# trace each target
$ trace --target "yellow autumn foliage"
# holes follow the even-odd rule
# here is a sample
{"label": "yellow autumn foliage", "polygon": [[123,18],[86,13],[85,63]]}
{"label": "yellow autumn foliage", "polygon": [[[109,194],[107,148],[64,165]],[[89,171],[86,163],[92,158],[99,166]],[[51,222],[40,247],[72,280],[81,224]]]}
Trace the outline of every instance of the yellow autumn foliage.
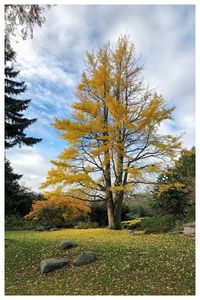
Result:
{"label": "yellow autumn foliage", "polygon": [[68,147],[61,153],[56,161],[52,161],[55,167],[49,171],[46,181],[41,187],[55,186],[79,188],[86,191],[91,195],[100,193],[107,197],[108,192],[112,191],[114,196],[119,192],[129,190],[136,182],[147,183],[150,177],[164,169],[163,164],[148,165],[150,161],[155,161],[157,157],[160,162],[175,162],[181,147],[179,137],[161,134],[159,130],[160,123],[165,120],[170,119],[174,108],[166,108],[166,102],[162,96],[149,90],[141,80],[140,75],[142,68],[138,63],[135,54],[135,49],[126,36],[121,36],[113,48],[109,43],[95,52],[87,53],[86,67],[82,75],[81,82],[77,85],[76,94],[78,101],[72,105],[73,110],[71,119],[55,120],[54,125],[63,139],[67,141]]}
{"label": "yellow autumn foliage", "polygon": [[47,193],[45,194],[46,200],[38,200],[33,203],[31,211],[26,216],[27,219],[36,219],[36,220],[40,219],[41,212],[44,208],[55,209],[53,208],[59,209],[58,212],[59,216],[61,216],[63,220],[67,220],[75,217],[83,213],[87,213],[86,214],[90,212],[90,208],[87,203],[78,199],[78,198],[67,196],[56,190],[57,191]]}
{"label": "yellow autumn foliage", "polygon": [[129,167],[128,169],[128,173],[134,176],[135,177],[139,176],[141,173],[141,169],[134,167]]}
{"label": "yellow autumn foliage", "polygon": [[161,172],[161,168],[157,165],[150,165],[146,167],[146,171],[149,172],[153,172],[157,173]]}
{"label": "yellow autumn foliage", "polygon": [[107,104],[109,111],[111,114],[112,115],[118,120],[118,119],[123,120],[127,115],[129,111],[128,110],[123,103],[122,103],[118,100],[116,100],[113,98],[109,96],[108,96],[106,100],[107,100]]}
{"label": "yellow autumn foliage", "polygon": [[64,149],[64,151],[59,155],[59,159],[62,160],[67,160],[74,159],[76,157],[77,153],[77,149],[73,147],[69,147],[71,148]]}
{"label": "yellow autumn foliage", "polygon": [[129,183],[129,186],[128,184],[126,185],[117,185],[110,187],[110,189],[109,190],[115,193],[117,192],[124,191],[125,192],[126,191],[130,191],[132,187]]}
{"label": "yellow autumn foliage", "polygon": [[90,151],[90,152],[94,157],[99,155],[110,149],[108,142],[107,144],[102,145],[95,149]]}
{"label": "yellow autumn foliage", "polygon": [[76,110],[80,111],[84,113],[91,114],[94,116],[96,115],[99,109],[100,105],[98,102],[94,103],[96,102],[89,100],[91,99],[85,99],[81,101],[81,102],[73,104],[73,108]]}
{"label": "yellow autumn foliage", "polygon": [[158,195],[159,197],[161,193],[166,192],[171,189],[183,190],[181,189],[183,189],[185,185],[179,182],[171,182],[173,183],[158,184],[159,191]]}

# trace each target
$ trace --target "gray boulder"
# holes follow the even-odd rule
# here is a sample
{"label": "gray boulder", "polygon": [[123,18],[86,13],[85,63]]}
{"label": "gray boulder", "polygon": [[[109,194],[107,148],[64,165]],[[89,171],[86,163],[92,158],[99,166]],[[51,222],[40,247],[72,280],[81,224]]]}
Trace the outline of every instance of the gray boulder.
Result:
{"label": "gray boulder", "polygon": [[53,259],[46,259],[40,262],[40,270],[42,274],[46,274],[47,273],[63,267],[69,265],[69,262],[65,259],[55,259],[51,258]]}
{"label": "gray boulder", "polygon": [[95,261],[96,259],[96,254],[93,252],[89,251],[87,252],[83,252],[81,253],[74,259],[73,264],[76,266],[80,266],[89,264]]}
{"label": "gray boulder", "polygon": [[134,236],[143,235],[146,233],[144,231],[130,230],[128,230],[128,236]]}
{"label": "gray boulder", "polygon": [[42,231],[49,230],[49,228],[45,226],[40,226],[36,228],[35,227],[34,231]]}
{"label": "gray boulder", "polygon": [[49,230],[51,231],[57,231],[62,229],[60,228],[54,228],[54,227]]}
{"label": "gray boulder", "polygon": [[61,249],[65,250],[70,249],[76,247],[77,247],[77,243],[76,243],[73,241],[65,241],[61,243],[60,243],[58,247]]}
{"label": "gray boulder", "polygon": [[195,233],[195,228],[193,227],[185,227],[183,231],[184,235],[194,235]]}
{"label": "gray boulder", "polygon": [[195,225],[195,222],[190,222],[192,223],[187,223],[183,225],[186,227],[193,227],[194,229]]}

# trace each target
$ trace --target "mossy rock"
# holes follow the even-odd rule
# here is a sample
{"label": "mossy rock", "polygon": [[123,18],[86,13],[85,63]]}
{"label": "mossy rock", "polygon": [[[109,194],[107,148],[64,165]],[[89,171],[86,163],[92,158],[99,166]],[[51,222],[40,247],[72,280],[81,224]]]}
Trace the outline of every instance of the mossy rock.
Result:
{"label": "mossy rock", "polygon": [[68,266],[69,264],[68,260],[64,259],[58,259],[52,258],[50,259],[46,259],[40,262],[40,270],[42,274],[45,274],[53,271],[57,269],[61,268],[65,266]]}
{"label": "mossy rock", "polygon": [[95,261],[97,257],[95,253],[90,251],[86,251],[88,252],[83,252],[81,253],[74,259],[73,264],[76,266],[81,266],[89,264]]}
{"label": "mossy rock", "polygon": [[73,241],[65,241],[61,243],[60,243],[58,247],[63,250],[71,249],[72,248],[77,247],[77,243]]}

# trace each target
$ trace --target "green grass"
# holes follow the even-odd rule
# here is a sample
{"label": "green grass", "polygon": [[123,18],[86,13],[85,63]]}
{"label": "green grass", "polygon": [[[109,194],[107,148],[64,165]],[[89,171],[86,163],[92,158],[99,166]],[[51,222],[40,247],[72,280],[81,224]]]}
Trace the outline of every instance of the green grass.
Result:
{"label": "green grass", "polygon": [[[195,244],[193,239],[182,236],[173,236],[169,234],[158,234],[135,236],[128,236],[127,230],[113,231],[106,229],[65,229],[60,231],[50,232],[16,231],[7,231],[5,252],[6,260],[5,264],[6,274],[6,279],[5,294],[9,295],[195,295]],[[96,262],[87,266],[63,268],[42,276],[40,273],[39,266],[41,260],[46,258],[65,257],[71,260],[79,253],[85,250],[89,250],[97,252],[98,258]],[[70,239],[78,242],[78,247],[70,250],[60,250],[57,246],[59,242]]]}

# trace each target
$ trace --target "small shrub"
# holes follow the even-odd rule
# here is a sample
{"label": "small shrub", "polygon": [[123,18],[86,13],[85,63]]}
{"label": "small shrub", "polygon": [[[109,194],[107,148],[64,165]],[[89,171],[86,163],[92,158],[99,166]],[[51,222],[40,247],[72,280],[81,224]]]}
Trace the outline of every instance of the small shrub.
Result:
{"label": "small shrub", "polygon": [[61,226],[62,222],[63,222],[62,211],[59,207],[47,206],[43,206],[38,212],[37,218],[42,221],[51,226]]}
{"label": "small shrub", "polygon": [[147,205],[143,206],[144,205],[136,205],[129,208],[129,212],[125,215],[125,219],[123,220],[131,220],[137,218],[148,216],[153,216],[153,214],[154,214],[152,209]]}
{"label": "small shrub", "polygon": [[57,226],[57,227],[68,228],[72,228],[78,223],[76,222],[72,219],[70,220],[64,221],[61,226]]}
{"label": "small shrub", "polygon": [[123,205],[121,215],[121,219],[122,221],[127,220],[127,216],[131,211],[130,212],[130,207],[127,205]]}
{"label": "small shrub", "polygon": [[89,205],[78,199],[71,197],[65,195],[58,191],[59,192],[49,192],[46,196],[47,199],[45,201],[37,200],[33,203],[31,211],[24,217],[30,220],[39,220],[44,222],[51,226],[61,226],[64,221],[70,220],[80,215],[89,213],[90,211]]}
{"label": "small shrub", "polygon": [[185,222],[191,222],[195,221],[195,205],[190,206],[187,210],[187,213],[185,218]]}
{"label": "small shrub", "polygon": [[105,204],[96,204],[91,206],[91,211],[89,217],[91,222],[96,222],[100,225],[98,226],[104,227],[108,225],[107,210],[107,209]]}
{"label": "small shrub", "polygon": [[129,221],[130,219],[130,221],[134,219],[140,218],[140,214],[130,213],[129,212],[126,216],[126,221]]}
{"label": "small shrub", "polygon": [[90,222],[90,218],[89,215],[85,214],[82,214],[76,217],[74,217],[65,221],[63,221],[61,226],[57,226],[59,227],[66,228],[73,228],[80,223],[86,223]]}
{"label": "small shrub", "polygon": [[142,218],[137,218],[135,219],[129,220],[121,222],[123,228],[126,229],[139,229],[141,228],[141,224]]}
{"label": "small shrub", "polygon": [[144,217],[141,222],[141,227],[144,231],[145,229],[145,233],[153,233],[166,232],[172,229],[175,225],[175,217],[172,215],[166,215],[162,216],[146,217]]}
{"label": "small shrub", "polygon": [[34,220],[29,221],[25,219],[25,218],[18,215],[10,215],[5,217],[5,229],[8,230],[31,230],[36,228],[39,226],[47,225],[40,221]]}

